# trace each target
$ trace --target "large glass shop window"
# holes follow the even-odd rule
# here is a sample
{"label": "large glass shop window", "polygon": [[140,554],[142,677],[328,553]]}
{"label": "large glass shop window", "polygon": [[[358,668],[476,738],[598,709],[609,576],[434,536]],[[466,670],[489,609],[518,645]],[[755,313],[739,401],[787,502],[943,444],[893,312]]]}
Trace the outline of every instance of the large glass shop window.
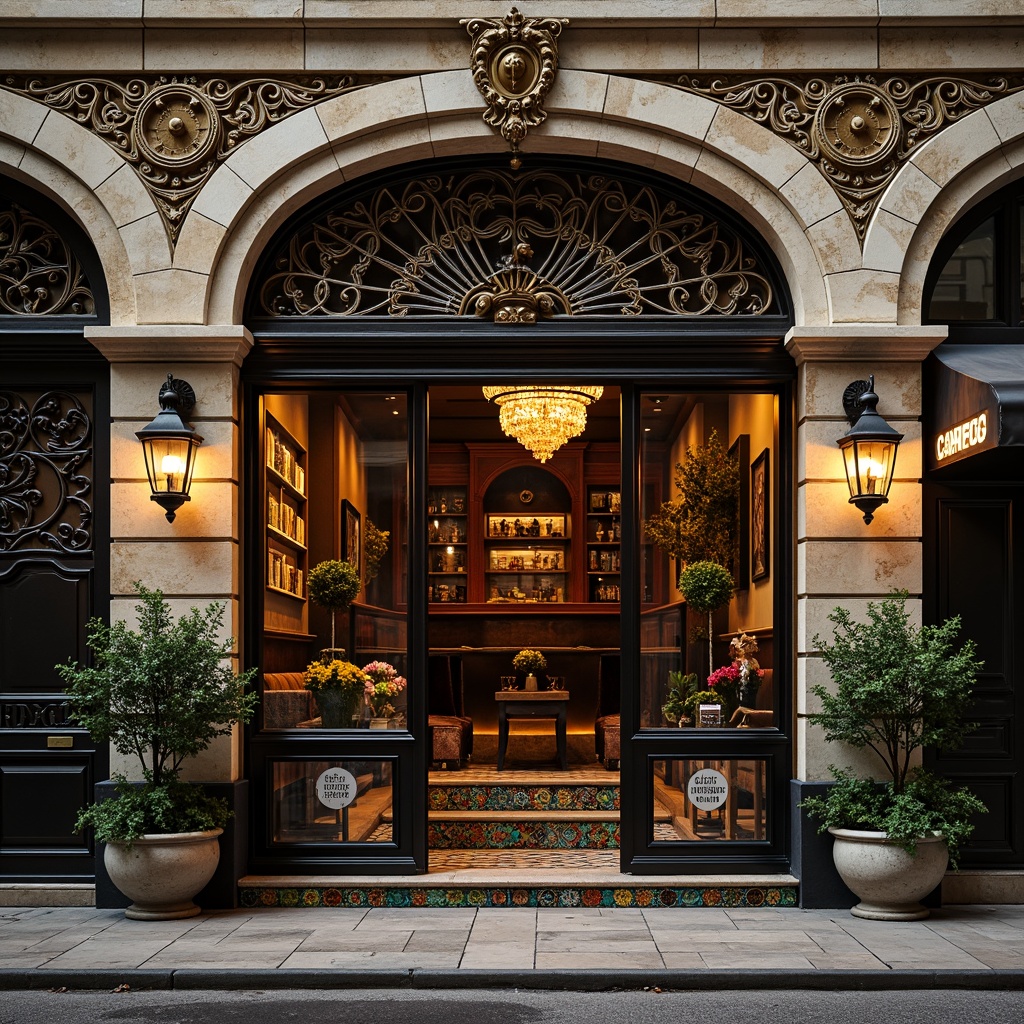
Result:
{"label": "large glass shop window", "polygon": [[744,729],[776,727],[773,660],[773,559],[771,528],[774,503],[773,470],[777,416],[776,396],[766,394],[702,394],[661,392],[641,394],[641,537],[640,566],[641,608],[641,728]]}
{"label": "large glass shop window", "polygon": [[406,394],[386,392],[266,394],[263,407],[264,635],[264,730],[405,729],[407,702],[407,651],[408,419]]}

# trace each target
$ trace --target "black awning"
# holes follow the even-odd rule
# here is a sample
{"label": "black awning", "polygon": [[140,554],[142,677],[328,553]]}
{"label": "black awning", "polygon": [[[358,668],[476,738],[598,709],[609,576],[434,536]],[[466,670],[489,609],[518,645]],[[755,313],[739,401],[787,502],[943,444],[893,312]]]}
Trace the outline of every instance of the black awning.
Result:
{"label": "black awning", "polygon": [[1024,445],[1024,345],[942,345],[932,353],[926,365],[927,395],[924,444],[926,467],[930,470],[940,469],[993,449]]}

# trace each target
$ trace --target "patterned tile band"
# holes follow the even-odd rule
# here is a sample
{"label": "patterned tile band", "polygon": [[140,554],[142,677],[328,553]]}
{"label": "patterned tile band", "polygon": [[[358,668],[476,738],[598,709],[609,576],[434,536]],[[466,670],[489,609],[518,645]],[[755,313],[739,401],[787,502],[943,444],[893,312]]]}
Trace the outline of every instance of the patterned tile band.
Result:
{"label": "patterned tile band", "polygon": [[431,849],[611,849],[619,847],[619,822],[552,822],[548,821],[448,822],[430,821],[428,825],[427,845]]}
{"label": "patterned tile band", "polygon": [[240,905],[247,908],[272,907],[425,907],[448,908],[484,907],[641,907],[795,907],[797,903],[797,886],[761,887],[726,886],[722,887],[644,887],[636,886],[605,888],[554,887],[545,888],[394,887],[241,887]]}
{"label": "patterned tile band", "polygon": [[429,809],[437,811],[522,810],[619,810],[619,786],[571,785],[544,786],[473,785],[469,786],[431,786],[428,792]]}

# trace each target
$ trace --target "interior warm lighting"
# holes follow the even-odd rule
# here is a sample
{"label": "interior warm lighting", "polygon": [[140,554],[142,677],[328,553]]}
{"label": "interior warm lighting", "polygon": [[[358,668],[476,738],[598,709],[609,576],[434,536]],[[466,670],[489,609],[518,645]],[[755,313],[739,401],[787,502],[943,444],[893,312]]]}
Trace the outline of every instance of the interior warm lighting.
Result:
{"label": "interior warm lighting", "polygon": [[499,406],[501,427],[504,433],[518,441],[543,463],[552,457],[553,453],[572,438],[581,434],[586,426],[586,408],[601,397],[604,388],[600,386],[527,385],[523,386],[486,386],[482,389],[485,398]]}

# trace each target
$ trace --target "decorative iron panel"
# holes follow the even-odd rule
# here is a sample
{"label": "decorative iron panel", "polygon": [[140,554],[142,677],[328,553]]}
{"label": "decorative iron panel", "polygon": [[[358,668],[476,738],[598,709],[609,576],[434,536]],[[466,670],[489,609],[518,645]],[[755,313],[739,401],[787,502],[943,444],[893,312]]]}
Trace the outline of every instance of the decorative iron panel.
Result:
{"label": "decorative iron panel", "polygon": [[91,395],[55,390],[43,392],[0,392],[0,553],[17,549],[40,549],[71,553],[90,553],[93,544],[92,527],[93,510],[89,502],[92,488],[92,422]]}
{"label": "decorative iron panel", "polygon": [[487,315],[520,297],[539,309],[539,315],[604,316],[673,315],[681,316],[756,315],[779,311],[768,273],[737,232],[687,199],[650,186],[603,176],[538,170],[519,174],[489,170],[421,178],[378,188],[331,209],[295,232],[278,250],[256,292],[256,314],[278,317]]}
{"label": "decorative iron panel", "polygon": [[62,235],[45,221],[33,215],[14,203],[0,200],[0,315],[33,316],[56,315],[89,315],[95,312],[93,294],[79,261]]}

